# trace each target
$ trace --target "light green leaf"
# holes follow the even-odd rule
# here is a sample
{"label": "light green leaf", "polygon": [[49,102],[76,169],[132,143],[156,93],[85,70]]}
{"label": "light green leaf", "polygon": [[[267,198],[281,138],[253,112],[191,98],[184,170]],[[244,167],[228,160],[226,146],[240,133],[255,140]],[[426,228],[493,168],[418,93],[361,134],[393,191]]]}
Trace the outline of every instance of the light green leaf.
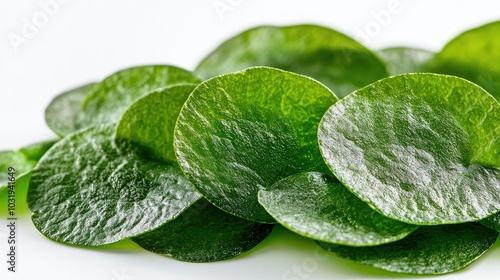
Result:
{"label": "light green leaf", "polygon": [[6,187],[9,181],[9,166],[15,169],[14,174],[19,175],[29,171],[36,163],[34,163],[28,159],[27,159],[25,155],[19,151],[0,151],[0,189]]}
{"label": "light green leaf", "polygon": [[48,126],[57,134],[62,137],[77,130],[76,125],[77,116],[82,113],[81,110],[83,103],[90,90],[97,83],[90,83],[83,86],[65,92],[55,97],[48,106],[45,111],[45,119]]}
{"label": "light green leaf", "polygon": [[42,157],[59,139],[55,140],[48,140],[32,144],[23,147],[18,151],[21,153],[25,156],[27,160],[31,162],[32,162],[34,166]]}
{"label": "light green leaf", "polygon": [[321,247],[342,257],[356,262],[394,272],[417,274],[442,274],[452,272],[464,268],[478,258],[495,243],[498,233],[481,225],[474,223],[463,224],[434,226],[425,226],[421,227],[404,239],[392,243],[371,247],[353,247],[317,242]]}
{"label": "light green leaf", "polygon": [[153,65],[149,66],[143,66],[126,69],[113,74],[92,88],[90,95],[85,101],[83,105],[82,114],[77,117],[77,128],[82,128],[98,124],[112,123],[116,123],[128,107],[138,99],[151,91],[161,87],[184,83],[198,83],[199,79],[195,77],[188,71],[173,66],[161,65]]}
{"label": "light green leaf", "polygon": [[325,27],[310,25],[280,26],[262,26],[251,29],[239,34],[223,43],[203,60],[197,67],[195,72],[203,77],[208,78],[221,74],[238,71],[253,66],[269,66],[309,76],[322,82],[336,93],[340,98],[357,89],[388,76],[387,70],[382,62],[369,50],[353,39],[343,34]]}
{"label": "light green leaf", "polygon": [[386,63],[388,71],[392,75],[421,72],[425,72],[425,68],[427,64],[432,59],[434,55],[432,52],[425,50],[416,48],[404,47],[389,47],[376,52],[382,59]]}
{"label": "light green leaf", "polygon": [[259,195],[259,202],[278,222],[292,231],[309,238],[326,242],[354,246],[371,246],[400,240],[415,230],[419,226],[402,223],[388,218],[370,208],[367,204],[360,200],[350,192],[341,184],[333,181],[326,175],[319,173],[311,172],[292,175],[277,182],[268,190],[260,190]]}
{"label": "light green leaf", "polygon": [[[36,164],[39,160],[51,146],[57,142],[57,140],[48,140],[29,145],[22,148],[16,151],[0,151],[0,192],[8,186],[9,181],[9,177],[14,177],[12,178],[19,181],[20,177],[26,175]],[[9,176],[9,167],[14,168],[14,172],[11,172],[13,176]]]}
{"label": "light green leaf", "polygon": [[122,117],[117,127],[116,138],[122,138],[148,149],[150,157],[155,158],[171,163],[177,163],[173,146],[173,136],[175,124],[180,111],[184,103],[196,85],[192,84],[184,84],[159,89],[142,97],[129,107]]}
{"label": "light green leaf", "polygon": [[[30,171],[20,174],[16,175],[15,180],[15,184],[6,184],[5,187],[0,187],[0,205],[4,205],[0,208],[0,217],[10,217],[15,216],[19,217],[27,212],[26,201],[28,186],[31,176],[31,172]],[[15,199],[15,202],[8,200]]]}
{"label": "light green leaf", "polygon": [[223,260],[235,257],[255,247],[271,233],[274,225],[255,223],[244,219],[238,218],[219,209],[210,204],[207,200],[201,199],[180,215],[179,217],[157,229],[132,239],[135,242],[145,249],[158,254],[166,255],[178,260],[192,262],[210,262]]}
{"label": "light green leaf", "polygon": [[388,217],[409,223],[422,224],[435,224],[456,223],[480,220],[500,210],[500,122],[500,105],[492,96],[476,85],[460,78],[434,74],[407,74],[383,79],[350,95],[330,108],[323,118],[319,127],[319,143],[324,158],[338,179],[360,198]]}
{"label": "light green leaf", "polygon": [[483,87],[498,100],[500,100],[500,64],[497,62],[500,61],[500,21],[496,21],[467,31],[459,35],[448,43],[435,57],[429,66],[428,71],[459,76],[469,80]]}
{"label": "light green leaf", "polygon": [[240,72],[223,75],[203,82],[194,90],[186,102],[179,116],[174,137],[174,143],[178,160],[188,179],[203,196],[216,206],[236,216],[258,222],[275,222],[258,202],[257,193],[280,179],[296,173],[310,171],[328,172],[319,152],[316,135],[317,126],[326,109],[337,100],[334,94],[321,84],[305,76],[267,67],[255,67]]}
{"label": "light green leaf", "polygon": [[114,125],[107,125],[88,128],[69,135],[52,147],[33,170],[27,198],[27,204],[32,216],[32,220],[36,228],[48,238],[64,243],[94,246],[111,243],[149,231],[175,218],[199,198],[199,194],[195,192],[178,167],[166,165],[159,162],[144,159],[141,155],[141,151],[125,141],[113,141]]}

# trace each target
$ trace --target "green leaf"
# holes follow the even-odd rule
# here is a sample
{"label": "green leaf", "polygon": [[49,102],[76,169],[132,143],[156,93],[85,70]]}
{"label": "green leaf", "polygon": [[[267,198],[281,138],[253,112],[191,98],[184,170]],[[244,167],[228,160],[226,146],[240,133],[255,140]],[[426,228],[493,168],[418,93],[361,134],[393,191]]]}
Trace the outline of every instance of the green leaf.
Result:
{"label": "green leaf", "polygon": [[483,87],[498,100],[500,100],[500,64],[497,62],[500,61],[500,30],[500,21],[496,21],[467,31],[461,34],[452,40],[437,54],[428,68],[429,71],[438,73],[449,74],[459,76],[469,80]]}
{"label": "green leaf", "polygon": [[199,79],[193,76],[191,72],[173,66],[161,65],[134,67],[117,72],[106,78],[100,83],[92,88],[90,95],[85,101],[83,105],[82,113],[77,119],[77,128],[82,128],[98,124],[113,123],[117,122],[127,108],[139,98],[153,90],[162,87],[184,83],[199,83]]}
{"label": "green leaf", "polygon": [[479,221],[481,224],[495,230],[500,232],[500,213],[496,213],[486,218]]}
{"label": "green leaf", "polygon": [[177,163],[173,146],[173,137],[175,124],[182,106],[196,85],[192,84],[181,85],[173,86],[156,90],[142,97],[129,107],[120,120],[116,132],[116,138],[122,138],[148,149],[151,158],[156,158],[171,163]]}
{"label": "green leaf", "polygon": [[90,90],[97,83],[90,83],[65,92],[55,97],[48,106],[45,111],[45,119],[48,126],[58,135],[62,137],[77,130],[76,123],[77,116],[81,113],[81,108],[86,97],[87,97]]}
{"label": "green leaf", "polygon": [[0,205],[4,205],[4,207],[0,207],[0,217],[11,217],[9,203],[9,199],[15,198],[15,205],[13,213],[17,216],[23,215],[27,212],[26,201],[28,186],[31,176],[31,172],[29,171],[21,174],[16,175],[15,181],[15,185],[5,185],[5,187],[0,187]]}
{"label": "green leaf", "polygon": [[455,223],[480,220],[500,210],[500,113],[500,104],[480,87],[461,78],[434,74],[407,74],[384,79],[355,92],[330,108],[323,118],[319,127],[319,144],[325,160],[339,180],[360,198],[388,217],[405,222],[419,224],[432,224]]}
{"label": "green leaf", "polygon": [[269,66],[309,76],[322,82],[336,93],[340,98],[357,89],[388,76],[386,68],[376,55],[353,39],[341,33],[324,27],[312,25],[296,25],[283,27],[269,26],[262,26],[251,29],[239,34],[223,43],[203,60],[197,67],[195,72],[203,77],[208,78],[221,74],[242,70],[251,66]]}
{"label": "green leaf", "polygon": [[138,237],[134,237],[132,240],[145,249],[158,254],[166,255],[178,260],[192,262],[210,262],[223,260],[235,257],[255,247],[271,233],[274,225],[256,223],[236,217],[218,209],[212,205],[205,199],[201,199],[184,212],[176,219],[167,223],[161,227]]}
{"label": "green leaf", "polygon": [[498,233],[481,225],[473,223],[464,224],[433,226],[422,226],[406,238],[396,242],[372,247],[353,247],[317,242],[321,247],[342,257],[356,262],[394,272],[417,274],[442,274],[452,272],[463,268],[478,258],[495,243]]}
{"label": "green leaf", "polygon": [[278,222],[292,231],[306,237],[331,243],[354,246],[371,246],[400,240],[419,227],[403,223],[387,218],[372,209],[346,189],[342,184],[332,181],[327,175],[312,172],[293,175],[276,182],[269,190],[260,190],[259,195],[259,202]]}
{"label": "green leaf", "polygon": [[[17,151],[6,151],[0,152],[0,167],[3,171],[0,175],[0,201],[6,202],[2,205],[8,205],[8,199],[14,197],[16,198],[16,205],[15,214],[23,213],[26,208],[26,197],[28,186],[31,176],[31,170],[37,163],[42,156],[46,153],[49,148],[55,144],[58,140],[48,140],[29,145],[22,148]],[[6,206],[0,210],[0,215],[7,215],[9,211]],[[9,177],[9,166],[15,169],[13,173]],[[8,178],[12,177],[13,181]]]}
{"label": "green leaf", "polygon": [[[194,262],[201,262],[216,261],[234,257],[252,248],[262,241],[271,231],[273,226],[254,223],[228,214],[208,204],[207,200],[201,200],[190,207],[178,217],[159,228],[133,239],[137,243],[146,249],[160,254],[169,255],[176,259]],[[159,159],[177,165],[173,147],[173,135],[175,122],[184,103],[196,85],[189,84],[173,86],[156,90],[137,100],[123,115],[117,127],[116,138],[125,139],[149,150],[149,157]]]}
{"label": "green leaf", "polygon": [[149,231],[175,218],[199,198],[199,194],[195,192],[178,167],[166,165],[159,162],[144,159],[141,155],[141,151],[125,141],[113,141],[114,125],[105,125],[85,129],[69,135],[52,147],[36,166],[33,172],[28,192],[27,202],[35,227],[48,238],[64,243],[94,246],[111,243]]}
{"label": "green leaf", "polygon": [[392,75],[421,72],[425,72],[425,68],[427,64],[432,59],[434,54],[432,52],[425,50],[416,48],[404,47],[389,47],[376,52],[382,59],[386,63],[388,71]]}
{"label": "green leaf", "polygon": [[8,171],[9,167],[13,167],[16,170],[13,174],[15,179],[18,180],[32,169],[49,148],[57,142],[57,140],[49,140],[29,145],[22,148],[17,151],[0,151],[0,190],[4,189],[8,184],[10,175],[9,177]]}
{"label": "green leaf", "polygon": [[0,151],[0,189],[6,187],[9,181],[9,177],[10,177],[8,173],[9,167],[14,167],[16,175],[20,175],[31,170],[35,163],[27,159],[25,155],[19,151]]}
{"label": "green leaf", "polygon": [[317,126],[326,109],[337,100],[334,94],[321,84],[305,76],[267,67],[255,67],[240,72],[223,75],[203,82],[194,90],[186,102],[180,114],[175,131],[174,140],[178,161],[188,179],[203,196],[216,206],[236,216],[257,222],[265,222],[270,223],[274,221],[258,202],[257,193],[284,177],[300,172],[313,171],[328,172],[319,152],[316,135]]}
{"label": "green leaf", "polygon": [[19,152],[23,154],[26,158],[27,160],[32,162],[34,166],[42,157],[55,143],[59,141],[59,139],[55,140],[48,140],[28,145],[20,149],[19,148]]}

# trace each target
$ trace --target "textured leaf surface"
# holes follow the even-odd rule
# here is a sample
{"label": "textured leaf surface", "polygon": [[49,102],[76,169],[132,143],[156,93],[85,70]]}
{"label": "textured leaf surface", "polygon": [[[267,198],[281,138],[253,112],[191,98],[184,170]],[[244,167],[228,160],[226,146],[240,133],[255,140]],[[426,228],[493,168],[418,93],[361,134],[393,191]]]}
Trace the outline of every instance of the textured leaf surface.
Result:
{"label": "textured leaf surface", "polygon": [[409,223],[430,224],[455,223],[480,220],[500,210],[500,113],[500,105],[489,94],[479,87],[460,78],[434,74],[408,74],[383,79],[350,95],[330,108],[323,118],[319,128],[319,142],[324,158],[339,180],[361,198],[386,216]]}
{"label": "textured leaf surface", "polygon": [[91,83],[65,92],[55,97],[48,106],[45,111],[45,119],[48,126],[51,129],[60,136],[64,136],[77,130],[76,125],[76,120],[78,115],[81,114],[82,106],[85,99],[88,95],[90,90],[96,83]]}
{"label": "textured leaf surface", "polygon": [[179,163],[190,182],[212,203],[222,209],[239,217],[258,222],[275,222],[258,202],[257,193],[284,177],[300,172],[313,171],[328,172],[319,152],[316,135],[317,124],[328,107],[336,101],[335,95],[321,84],[304,76],[266,67],[255,67],[244,71],[220,76],[204,82],[196,88],[186,102],[179,116],[174,137],[174,143]]}
{"label": "textured leaf surface", "polygon": [[34,169],[28,193],[27,202],[35,226],[41,233],[54,240],[65,243],[85,245],[99,245],[111,243],[149,231],[176,217],[198,199],[198,195],[187,181],[179,168],[142,158],[139,151],[126,142],[113,140],[114,126],[109,125],[89,128],[67,136],[51,148]]}
{"label": "textured leaf surface", "polygon": [[436,55],[428,69],[429,71],[433,72],[453,75],[462,77],[475,83],[483,87],[498,100],[500,100],[500,64],[497,62],[500,61],[500,20],[465,32],[461,34],[452,40]]}
{"label": "textured leaf surface", "polygon": [[[133,240],[146,249],[160,254],[169,255],[176,259],[194,262],[203,262],[216,261],[231,258],[249,250],[262,241],[271,231],[273,226],[255,223],[228,214],[211,205],[204,199],[196,203],[174,220],[167,223],[161,227],[134,239]],[[174,86],[160,89],[148,94],[134,103],[123,115],[118,125],[116,137],[126,139],[148,149],[151,157],[155,157],[165,161],[177,164],[173,148],[173,136],[174,126],[180,111],[186,99],[196,86],[191,84]]]}
{"label": "textured leaf surface", "polygon": [[324,27],[312,25],[297,25],[280,27],[270,26],[262,26],[248,30],[226,41],[204,59],[198,66],[195,72],[206,78],[235,71],[239,71],[252,66],[269,66],[309,76],[322,82],[336,93],[339,97],[343,97],[353,91],[389,75],[383,63],[370,51],[353,39],[341,33]]}
{"label": "textured leaf surface", "polygon": [[378,51],[377,53],[382,59],[386,64],[388,70],[391,75],[403,74],[408,73],[425,72],[425,68],[427,64],[432,59],[434,55],[432,52],[425,50],[416,48],[402,47],[392,47]]}
{"label": "textured leaf surface", "polygon": [[176,219],[167,223],[161,227],[138,237],[134,237],[132,240],[147,250],[160,254],[170,256],[175,259],[183,261],[194,262],[210,262],[223,260],[235,257],[255,247],[271,233],[274,225],[256,223],[236,217],[221,210],[213,206],[206,199],[201,199],[184,212]]}
{"label": "textured leaf surface", "polygon": [[152,91],[158,88],[183,83],[197,83],[200,81],[190,72],[173,66],[161,65],[155,65],[151,66],[143,66],[126,69],[113,74],[106,78],[92,89],[89,96],[85,101],[83,105],[83,112],[77,120],[77,128],[83,128],[97,124],[112,123],[116,123],[127,108],[139,98]]}
{"label": "textured leaf surface", "polygon": [[190,84],[173,86],[156,90],[140,99],[130,106],[119,121],[116,133],[116,138],[122,138],[148,149],[150,156],[171,163],[177,163],[173,146],[173,136],[175,124],[180,111],[184,103],[196,85]]}
{"label": "textured leaf surface", "polygon": [[356,262],[395,272],[417,274],[443,274],[458,270],[470,264],[479,257],[495,243],[498,233],[481,225],[474,223],[434,226],[423,226],[402,240],[378,246],[368,247],[353,247],[317,242],[321,247],[342,257]]}
{"label": "textured leaf surface", "polygon": [[260,190],[259,195],[259,202],[280,224],[301,235],[317,240],[332,243],[355,246],[371,246],[395,241],[403,238],[415,230],[419,226],[407,224],[390,219],[373,210],[365,203],[355,196],[340,183],[334,182],[325,174],[309,172],[290,176],[275,183],[269,190]]}

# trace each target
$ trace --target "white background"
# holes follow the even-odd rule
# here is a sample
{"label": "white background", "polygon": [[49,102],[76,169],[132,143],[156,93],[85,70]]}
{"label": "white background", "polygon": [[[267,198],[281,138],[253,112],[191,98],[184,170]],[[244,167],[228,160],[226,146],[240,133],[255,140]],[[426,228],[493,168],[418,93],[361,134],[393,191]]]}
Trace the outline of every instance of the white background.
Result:
{"label": "white background", "polygon": [[[414,46],[437,51],[449,40],[464,30],[500,19],[500,1],[411,1],[407,0],[359,1],[277,1],[251,0],[145,1],[81,1],[69,0],[57,2],[49,0],[34,1],[0,0],[0,150],[15,149],[27,144],[55,137],[44,123],[44,110],[52,98],[61,92],[88,82],[97,81],[122,68],[146,64],[171,64],[192,70],[203,57],[224,40],[250,27],[266,24],[282,25],[304,23],[322,24],[341,31],[360,40],[368,47],[374,49],[398,45]],[[351,263],[316,250],[314,243],[279,228],[254,251],[236,259],[216,263],[194,264],[180,262],[143,251],[127,241],[107,249],[82,249],[59,244],[46,239],[34,229],[25,213],[21,218],[19,230],[19,273],[6,272],[6,222],[0,220],[0,279],[91,279],[99,280],[168,279],[378,279],[404,277]],[[500,272],[500,251],[497,245],[467,269],[436,279],[496,279]],[[299,267],[305,274],[291,275],[293,267]],[[392,1],[397,10],[387,9]],[[48,10],[43,3],[53,3]],[[388,12],[390,17],[380,17]]]}

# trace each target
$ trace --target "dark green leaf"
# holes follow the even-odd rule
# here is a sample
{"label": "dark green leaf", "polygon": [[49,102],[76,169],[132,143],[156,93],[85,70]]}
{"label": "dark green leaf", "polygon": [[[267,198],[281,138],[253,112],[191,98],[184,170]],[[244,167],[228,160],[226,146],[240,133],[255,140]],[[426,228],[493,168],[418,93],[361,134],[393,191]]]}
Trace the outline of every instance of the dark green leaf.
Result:
{"label": "dark green leaf", "polygon": [[172,66],[158,65],[129,68],[118,72],[106,78],[100,83],[92,88],[90,95],[85,101],[83,105],[83,113],[77,119],[77,128],[83,128],[97,124],[110,123],[116,123],[122,115],[124,111],[138,99],[151,91],[161,87],[184,83],[198,83],[199,79],[195,77],[188,71]]}
{"label": "dark green leaf", "polygon": [[321,247],[342,257],[353,261],[390,271],[402,273],[421,274],[442,274],[452,272],[463,268],[471,263],[479,257],[495,243],[498,233],[481,225],[473,223],[464,224],[433,226],[422,226],[406,238],[396,242],[372,247],[353,247],[317,242]]}
{"label": "dark green leaf", "polygon": [[69,135],[52,147],[37,165],[33,172],[28,193],[27,202],[35,226],[41,233],[54,240],[66,243],[84,245],[99,245],[111,243],[149,231],[176,217],[198,199],[199,195],[195,192],[178,167],[165,165],[155,161],[147,160],[141,157],[140,151],[126,142],[113,140],[114,125],[105,125],[86,129]]}
{"label": "dark green leaf", "polygon": [[452,40],[437,54],[428,68],[429,71],[439,73],[455,75],[465,78],[483,87],[498,100],[500,100],[500,62],[500,35],[500,20],[465,32],[461,34]]}
{"label": "dark green leaf", "polygon": [[432,52],[425,50],[416,48],[404,47],[393,47],[379,50],[377,53],[382,59],[386,64],[388,70],[391,75],[420,72],[425,72],[425,68],[426,64],[430,61],[434,54]]}
{"label": "dark green leaf", "polygon": [[251,249],[257,245],[269,235],[273,229],[273,225],[256,223],[236,217],[218,209],[212,205],[205,199],[201,199],[180,215],[179,217],[157,229],[140,236],[131,239],[145,249],[159,254],[166,255],[178,260],[192,262],[209,262],[218,261],[235,257]]}
{"label": "dark green leaf", "polygon": [[301,235],[317,240],[332,243],[355,246],[365,246],[376,245],[395,241],[403,238],[419,227],[403,223],[387,218],[374,210],[347,190],[342,184],[332,181],[327,175],[312,172],[293,175],[276,182],[269,190],[260,190],[259,195],[259,202],[280,224]]}
{"label": "dark green leaf", "polygon": [[45,111],[45,120],[50,129],[60,136],[64,136],[77,130],[76,125],[76,118],[81,112],[82,105],[90,90],[96,83],[91,83],[65,92],[55,97],[48,106]]}
{"label": "dark green leaf", "polygon": [[456,223],[479,220],[500,210],[500,133],[500,105],[492,96],[476,85],[460,78],[434,74],[408,74],[383,79],[350,95],[330,108],[323,118],[319,128],[319,142],[324,158],[339,180],[363,200],[388,217],[409,223],[422,224]]}
{"label": "dark green leaf", "polygon": [[196,88],[186,102],[179,116],[175,132],[174,143],[179,163],[190,182],[212,203],[222,209],[239,217],[258,222],[275,222],[258,202],[257,195],[259,190],[264,189],[282,178],[296,173],[310,171],[328,172],[319,152],[316,135],[317,124],[328,107],[336,101],[336,97],[323,85],[307,77],[267,67],[256,67],[240,72],[223,75],[204,82]]}
{"label": "dark green leaf", "polygon": [[173,146],[173,136],[175,124],[180,111],[184,103],[196,85],[189,84],[187,85],[180,85],[163,88],[154,91],[141,98],[129,107],[120,120],[117,128],[116,135],[117,138],[122,138],[148,149],[150,156],[170,163],[177,163]]}
{"label": "dark green leaf", "polygon": [[353,39],[341,33],[324,27],[312,25],[283,26],[282,27],[268,26],[257,27],[246,31],[226,41],[204,59],[198,66],[195,72],[206,78],[235,71],[239,71],[251,66],[269,66],[306,75],[316,79],[323,83],[335,92],[339,97],[343,97],[353,91],[389,75],[382,62],[370,51]]}
{"label": "dark green leaf", "polygon": [[497,231],[500,231],[500,213],[496,213],[484,219],[479,221],[482,224],[488,227]]}

